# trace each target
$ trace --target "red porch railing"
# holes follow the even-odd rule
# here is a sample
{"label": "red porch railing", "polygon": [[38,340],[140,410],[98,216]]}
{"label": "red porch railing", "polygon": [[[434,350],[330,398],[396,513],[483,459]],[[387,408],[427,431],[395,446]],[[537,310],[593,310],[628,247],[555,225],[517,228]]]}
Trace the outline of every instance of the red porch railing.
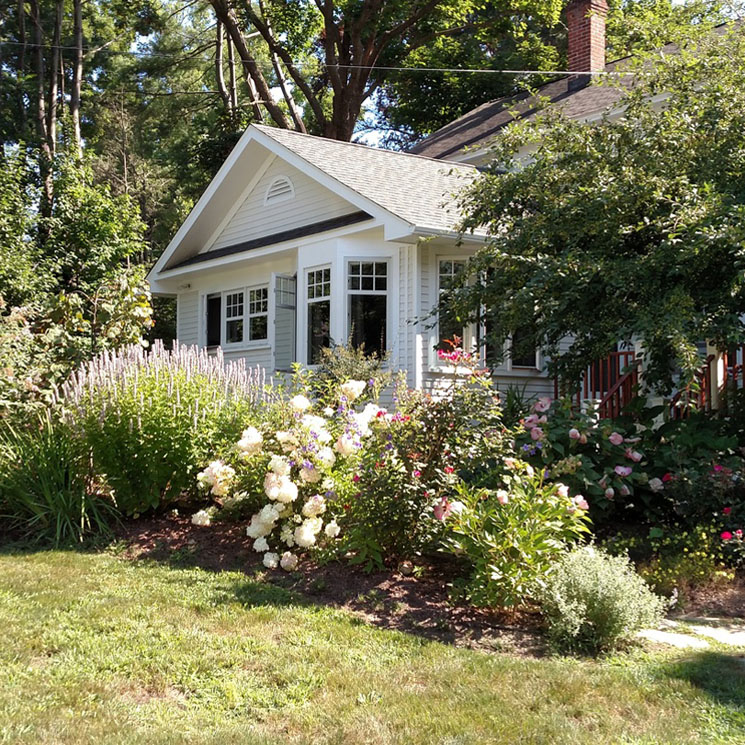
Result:
{"label": "red porch railing", "polygon": [[[633,350],[614,352],[589,366],[582,376],[579,387],[572,395],[578,407],[587,399],[599,400],[599,414],[602,419],[619,416],[622,410],[635,396],[639,381],[639,363]],[[554,380],[554,393],[557,398],[560,394],[559,380]]]}

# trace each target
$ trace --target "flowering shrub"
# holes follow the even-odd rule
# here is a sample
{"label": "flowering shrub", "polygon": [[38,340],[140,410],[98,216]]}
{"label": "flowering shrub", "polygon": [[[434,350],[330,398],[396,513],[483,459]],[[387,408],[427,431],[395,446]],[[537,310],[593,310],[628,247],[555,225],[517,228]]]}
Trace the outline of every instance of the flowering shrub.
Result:
{"label": "flowering shrub", "polygon": [[[244,503],[254,508],[246,532],[255,551],[263,553],[263,564],[271,570],[279,566],[288,571],[295,569],[299,560],[298,552],[334,542],[342,531],[336,518],[341,503],[349,497],[353,482],[352,475],[361,456],[364,441],[371,436],[371,421],[388,414],[371,401],[357,412],[353,403],[361,397],[368,384],[364,381],[349,380],[338,388],[335,407],[326,406],[319,410],[304,393],[296,393],[287,403],[279,401],[262,426],[248,427],[229,450],[224,460],[214,460],[197,477],[199,485],[222,509]],[[206,519],[197,512],[199,523]]]}
{"label": "flowering shrub", "polygon": [[555,651],[564,652],[599,653],[613,650],[623,643],[629,641],[637,630],[659,622],[665,606],[664,601],[652,593],[635,571],[628,558],[620,556],[611,556],[592,546],[583,546],[563,555],[548,575],[546,582],[539,595],[543,613],[548,624],[549,639]]}
{"label": "flowering shrub", "polygon": [[588,531],[587,501],[580,495],[570,496],[568,486],[548,482],[528,464],[519,460],[507,459],[508,470],[499,488],[491,490],[469,488],[462,484],[458,491],[459,500],[450,504],[446,545],[454,554],[463,556],[471,563],[472,574],[463,587],[464,595],[478,606],[513,606],[535,596],[552,564],[561,556],[567,545],[575,541]]}
{"label": "flowering shrub", "polygon": [[464,477],[484,469],[503,454],[503,434],[498,403],[487,378],[477,374],[477,360],[457,349],[451,353],[453,366],[448,381],[436,396],[420,391],[409,391],[401,384],[396,391],[397,407],[395,414],[380,413],[369,422],[370,435],[360,453],[353,479],[354,491],[344,503],[340,523],[344,529],[342,544],[344,550],[353,553],[352,561],[364,564],[367,569],[390,564],[402,558],[412,558],[434,544],[443,531],[443,522],[450,513],[453,496]]}
{"label": "flowering shrub", "polygon": [[264,377],[258,370],[249,370],[241,363],[225,363],[220,355],[210,356],[206,351],[179,346],[168,352],[159,344],[150,352],[135,346],[113,353],[105,353],[80,368],[62,388],[59,397],[66,422],[84,441],[92,456],[94,470],[99,481],[108,488],[121,512],[132,515],[159,506],[194,488],[196,472],[211,452],[236,436],[246,419],[255,416],[264,399]]}
{"label": "flowering shrub", "polygon": [[733,489],[745,494],[745,482],[740,478],[741,460],[735,456],[734,439],[723,435],[721,423],[700,417],[657,425],[654,420],[661,412],[660,407],[648,409],[640,401],[635,419],[629,416],[616,420],[600,420],[592,410],[577,411],[570,400],[539,399],[534,405],[532,413],[523,419],[516,441],[522,455],[535,467],[546,469],[551,480],[560,480],[569,485],[572,492],[590,496],[596,523],[633,516],[637,521],[641,518],[654,524],[685,518],[692,524],[713,517],[728,501],[744,499],[733,495]]}

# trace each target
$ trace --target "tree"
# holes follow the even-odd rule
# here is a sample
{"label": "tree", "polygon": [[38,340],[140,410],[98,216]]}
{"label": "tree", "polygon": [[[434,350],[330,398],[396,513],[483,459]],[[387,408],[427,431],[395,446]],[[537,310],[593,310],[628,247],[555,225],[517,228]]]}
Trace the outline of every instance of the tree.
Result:
{"label": "tree", "polygon": [[[401,65],[408,68],[430,68],[429,72],[414,70],[391,73],[380,88],[374,112],[374,126],[385,131],[387,143],[395,147],[405,148],[478,106],[501,97],[514,95],[556,79],[556,74],[503,74],[500,70],[565,70],[567,65],[566,3],[550,3],[516,8],[508,15],[499,3],[488,3],[479,15],[491,19],[491,23],[473,25],[451,35],[442,36],[411,52]],[[679,33],[701,24],[716,24],[726,20],[727,15],[720,3],[709,0],[690,0],[680,3],[669,0],[609,0],[606,41],[608,61],[616,60],[638,52],[662,47]],[[486,72],[458,72],[463,69]]]}
{"label": "tree", "polygon": [[[557,0],[507,0],[497,3],[480,0],[436,0],[384,2],[380,0],[324,0],[288,2],[284,0],[210,0],[217,16],[230,36],[241,59],[246,80],[252,85],[256,95],[257,117],[263,117],[264,111],[277,126],[313,132],[332,139],[350,140],[358,122],[363,104],[374,95],[390,74],[389,68],[401,65],[414,51],[437,43],[440,39],[478,28],[485,33],[500,33],[515,11],[551,13],[560,6]],[[249,40],[249,34],[259,34],[268,49],[272,64],[271,75],[263,69]],[[281,89],[282,99],[278,102],[270,95],[273,83]]]}
{"label": "tree", "polygon": [[[745,341],[745,112],[745,28],[737,26],[682,42],[677,53],[629,63],[629,83],[618,106],[626,110],[623,118],[607,113],[594,125],[568,119],[551,106],[532,119],[518,122],[495,143],[493,164],[462,197],[465,230],[486,226],[489,241],[470,264],[467,276],[447,295],[441,311],[446,319],[475,320],[486,312],[490,341],[498,350],[510,334],[527,331],[550,355],[554,371],[574,381],[588,364],[614,350],[618,342],[643,339],[646,382],[667,391],[674,385],[677,368],[688,381],[700,364],[697,343],[708,339],[721,348]],[[530,161],[515,169],[515,158],[532,148]],[[569,338],[569,348],[562,353],[562,341]]]}

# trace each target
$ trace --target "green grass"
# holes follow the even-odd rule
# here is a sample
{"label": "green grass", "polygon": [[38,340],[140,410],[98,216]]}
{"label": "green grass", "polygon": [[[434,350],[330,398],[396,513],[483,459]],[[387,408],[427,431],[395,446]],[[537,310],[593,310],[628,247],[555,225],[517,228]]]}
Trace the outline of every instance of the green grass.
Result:
{"label": "green grass", "polygon": [[281,587],[233,572],[218,573],[121,559],[111,553],[44,552],[24,553],[0,552],[0,743],[105,743],[231,743],[396,743],[458,745],[493,743],[593,743],[745,743],[745,663],[731,652],[645,653],[641,650],[599,662],[562,659],[534,659],[457,649],[409,635],[369,627],[347,612],[312,605]]}

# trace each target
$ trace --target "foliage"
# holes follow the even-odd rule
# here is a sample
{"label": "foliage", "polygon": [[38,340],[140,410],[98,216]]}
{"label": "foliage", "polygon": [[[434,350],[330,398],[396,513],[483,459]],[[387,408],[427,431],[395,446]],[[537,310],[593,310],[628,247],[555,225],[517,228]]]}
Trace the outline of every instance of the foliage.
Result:
{"label": "foliage", "polygon": [[661,618],[665,605],[663,600],[652,593],[635,571],[627,557],[611,556],[592,546],[584,546],[576,549],[564,555],[553,568],[540,595],[542,610],[547,622],[550,642],[556,651],[563,652],[598,653],[611,651],[630,640],[634,632],[646,626],[655,625]]}
{"label": "foliage", "polygon": [[195,487],[197,471],[214,450],[234,440],[263,398],[263,376],[259,371],[249,370],[241,363],[224,363],[221,356],[210,357],[206,351],[177,346],[169,352],[157,344],[149,354],[136,345],[114,353],[104,353],[79,369],[62,388],[61,400],[66,420],[90,450],[96,475],[109,490],[122,514],[132,515],[165,505]]}
{"label": "foliage", "polygon": [[80,541],[89,533],[108,533],[116,514],[110,501],[97,493],[94,485],[90,482],[86,451],[67,425],[58,419],[53,412],[45,411],[34,415],[26,422],[17,418],[14,423],[5,422],[0,430],[0,514],[11,530],[16,531],[32,542],[50,543],[56,546]]}
{"label": "foliage", "polygon": [[590,407],[579,411],[570,399],[556,400],[540,399],[534,406],[534,412],[522,420],[522,430],[517,434],[516,443],[521,453],[534,467],[547,470],[549,478],[568,484],[572,492],[586,494],[591,500],[593,518],[598,525],[606,525],[619,520],[643,521],[652,524],[669,524],[681,520],[690,526],[709,519],[728,504],[743,502],[742,460],[735,450],[736,440],[726,434],[724,422],[702,416],[658,423],[664,407],[646,407],[646,399],[638,399],[632,412],[616,420],[600,420]]}
{"label": "foliage", "polygon": [[733,575],[726,565],[727,558],[724,544],[720,537],[721,522],[710,520],[693,526],[677,523],[667,526],[653,525],[646,535],[615,535],[605,542],[604,546],[611,554],[628,555],[637,563],[639,573],[655,592],[669,597],[681,606],[685,606],[688,594],[691,589],[730,580]]}
{"label": "foliage", "polygon": [[401,381],[396,394],[396,412],[375,418],[371,423],[372,434],[362,450],[355,480],[356,491],[344,506],[342,546],[354,555],[353,562],[364,564],[367,569],[378,568],[402,558],[412,558],[434,545],[434,539],[442,534],[443,522],[451,512],[452,500],[457,484],[491,467],[503,454],[503,429],[497,400],[488,378],[477,374],[477,360],[459,349],[452,351],[451,372],[436,395],[406,389]]}
{"label": "foliage", "polygon": [[[678,370],[683,381],[690,380],[701,364],[696,345],[705,338],[722,347],[745,340],[745,326],[741,315],[745,294],[741,247],[745,238],[742,131],[745,126],[745,29],[735,25],[681,45],[677,54],[625,62],[634,84],[622,88],[613,109],[625,108],[623,118],[607,113],[592,127],[563,115],[558,107],[551,107],[509,128],[493,146],[493,165],[463,194],[464,230],[487,226],[490,241],[443,299],[442,318],[457,316],[460,322],[477,320],[485,307],[495,350],[512,332],[529,329],[552,361],[551,367],[569,381],[576,381],[589,364],[636,337],[644,339],[645,384],[667,391],[676,383]],[[511,166],[528,147],[532,160],[522,159],[519,170]],[[664,107],[655,103],[664,94]]]}
{"label": "foliage", "polygon": [[500,489],[475,489],[462,485],[458,489],[459,502],[457,508],[453,508],[445,544],[454,554],[465,556],[472,568],[471,575],[461,587],[468,600],[478,606],[516,606],[536,596],[545,580],[546,575],[565,549],[588,531],[587,502],[580,496],[571,498],[565,485],[548,483],[527,464],[521,461],[507,460],[508,471],[502,476]]}
{"label": "foliage", "polygon": [[357,402],[377,401],[382,393],[392,382],[392,374],[386,369],[390,355],[380,356],[376,353],[366,353],[364,345],[354,346],[349,338],[346,344],[335,344],[321,349],[321,358],[319,367],[314,371],[310,379],[310,385],[314,393],[319,396],[321,401],[333,404],[333,400],[338,394],[339,387],[348,380],[360,380],[368,383]]}

